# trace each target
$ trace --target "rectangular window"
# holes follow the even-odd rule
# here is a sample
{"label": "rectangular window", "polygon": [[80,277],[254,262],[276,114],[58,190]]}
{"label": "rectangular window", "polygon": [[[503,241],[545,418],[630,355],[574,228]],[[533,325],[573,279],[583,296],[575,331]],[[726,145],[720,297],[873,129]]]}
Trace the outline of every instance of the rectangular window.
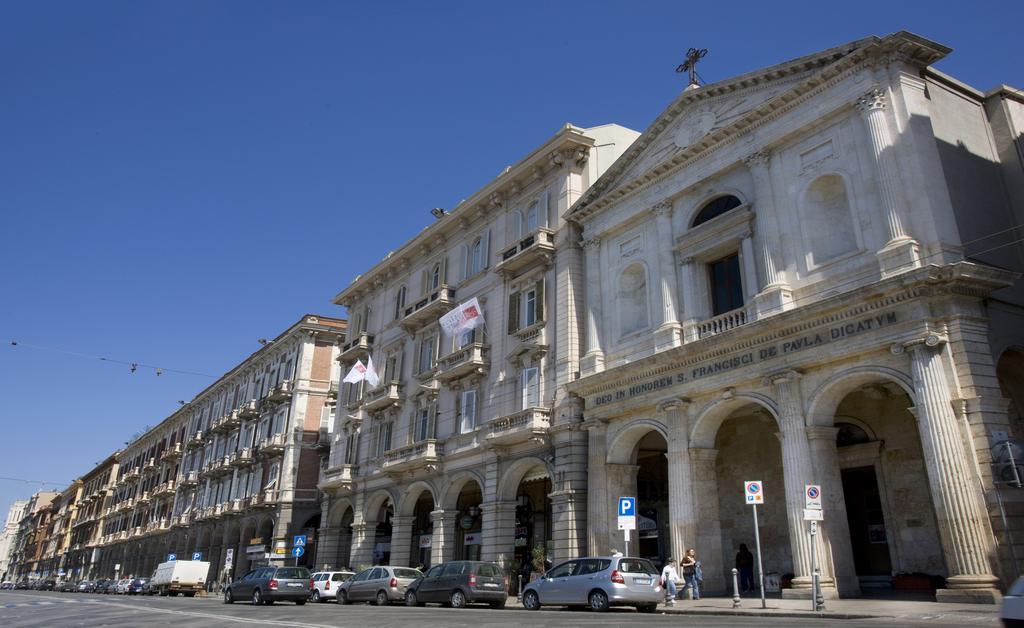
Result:
{"label": "rectangular window", "polygon": [[460,433],[468,433],[475,429],[476,425],[476,416],[477,394],[477,390],[467,390],[462,392],[461,399],[461,412],[459,429]]}
{"label": "rectangular window", "polygon": [[277,487],[278,478],[280,469],[280,462],[274,462],[270,467],[268,475],[268,481],[264,486],[264,490],[273,489]]}
{"label": "rectangular window", "polygon": [[523,370],[521,376],[522,406],[523,409],[540,406],[539,375],[539,369],[536,367],[531,367]]}
{"label": "rectangular window", "polygon": [[456,344],[456,349],[460,349],[475,342],[477,329],[471,329],[461,333],[455,338]]}
{"label": "rectangular window", "polygon": [[418,410],[415,432],[417,442],[425,440],[429,437],[430,411],[430,407],[425,407]]}
{"label": "rectangular window", "polygon": [[391,449],[392,429],[393,424],[389,421],[381,425],[379,433],[378,449],[380,456]]}
{"label": "rectangular window", "polygon": [[346,443],[344,464],[355,464],[356,460],[356,436],[354,433],[350,433],[347,437]]}
{"label": "rectangular window", "polygon": [[398,359],[396,355],[389,355],[386,360],[385,365],[383,382],[388,383],[398,381],[397,370]]}
{"label": "rectangular window", "polygon": [[437,340],[437,335],[430,335],[422,339],[419,348],[418,373],[423,373],[431,370],[434,366],[435,355]]}
{"label": "rectangular window", "polygon": [[528,290],[524,295],[523,300],[524,304],[523,309],[523,326],[528,327],[537,322],[537,295],[536,290]]}
{"label": "rectangular window", "polygon": [[708,264],[709,274],[711,285],[713,317],[743,307],[743,295],[739,259],[738,254],[735,253]]}

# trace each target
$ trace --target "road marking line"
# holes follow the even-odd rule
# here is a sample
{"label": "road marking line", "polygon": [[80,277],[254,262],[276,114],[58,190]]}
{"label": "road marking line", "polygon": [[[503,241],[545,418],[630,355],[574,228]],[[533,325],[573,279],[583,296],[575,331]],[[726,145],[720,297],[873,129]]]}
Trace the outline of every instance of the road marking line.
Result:
{"label": "road marking line", "polygon": [[315,624],[305,622],[264,620],[247,617],[237,617],[233,616],[163,608],[152,606],[138,606],[106,601],[93,601],[94,604],[109,606],[133,610],[143,610],[184,616],[215,619],[223,621],[231,621],[239,623],[257,624],[298,628],[337,628],[331,625]]}

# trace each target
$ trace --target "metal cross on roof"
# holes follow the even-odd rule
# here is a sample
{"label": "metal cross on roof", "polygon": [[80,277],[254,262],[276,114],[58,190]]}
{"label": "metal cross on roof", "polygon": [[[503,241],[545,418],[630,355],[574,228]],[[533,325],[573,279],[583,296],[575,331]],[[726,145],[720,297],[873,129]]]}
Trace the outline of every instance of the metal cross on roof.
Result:
{"label": "metal cross on roof", "polygon": [[701,82],[696,71],[696,65],[707,53],[708,49],[699,49],[690,47],[687,52],[685,61],[676,68],[676,73],[689,72],[689,85],[694,86],[699,86]]}

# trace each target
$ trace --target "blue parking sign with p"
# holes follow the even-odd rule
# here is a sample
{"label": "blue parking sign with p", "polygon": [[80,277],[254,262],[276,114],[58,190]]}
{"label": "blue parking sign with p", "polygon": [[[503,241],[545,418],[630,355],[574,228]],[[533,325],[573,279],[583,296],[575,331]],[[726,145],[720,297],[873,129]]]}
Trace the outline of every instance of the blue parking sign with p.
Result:
{"label": "blue parking sign with p", "polygon": [[623,516],[630,517],[636,515],[636,500],[632,497],[620,497],[618,504],[618,516]]}
{"label": "blue parking sign with p", "polygon": [[167,557],[167,561],[176,561],[177,559],[176,554],[174,553],[170,553]]}
{"label": "blue parking sign with p", "polygon": [[198,561],[202,560],[202,553],[200,552],[194,552],[192,555],[192,560],[194,561]]}

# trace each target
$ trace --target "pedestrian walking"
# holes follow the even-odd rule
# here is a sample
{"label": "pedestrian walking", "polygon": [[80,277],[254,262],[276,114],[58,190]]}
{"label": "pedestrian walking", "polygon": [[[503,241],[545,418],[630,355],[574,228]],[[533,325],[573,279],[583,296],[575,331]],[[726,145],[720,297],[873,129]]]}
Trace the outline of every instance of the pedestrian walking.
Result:
{"label": "pedestrian walking", "polygon": [[739,585],[742,592],[751,592],[755,589],[754,585],[753,570],[754,557],[745,544],[740,544],[735,560],[735,566],[739,574]]}
{"label": "pedestrian walking", "polygon": [[684,594],[688,588],[691,591],[692,599],[696,600],[700,600],[700,582],[702,578],[702,573],[699,573],[700,569],[699,561],[697,561],[695,548],[689,548],[686,553],[681,564],[683,570],[684,586],[682,591]]}
{"label": "pedestrian walking", "polygon": [[673,558],[669,557],[666,562],[661,575],[661,583],[665,589],[666,595],[665,603],[669,606],[674,606],[677,593],[677,583],[679,576],[676,567],[676,562]]}

